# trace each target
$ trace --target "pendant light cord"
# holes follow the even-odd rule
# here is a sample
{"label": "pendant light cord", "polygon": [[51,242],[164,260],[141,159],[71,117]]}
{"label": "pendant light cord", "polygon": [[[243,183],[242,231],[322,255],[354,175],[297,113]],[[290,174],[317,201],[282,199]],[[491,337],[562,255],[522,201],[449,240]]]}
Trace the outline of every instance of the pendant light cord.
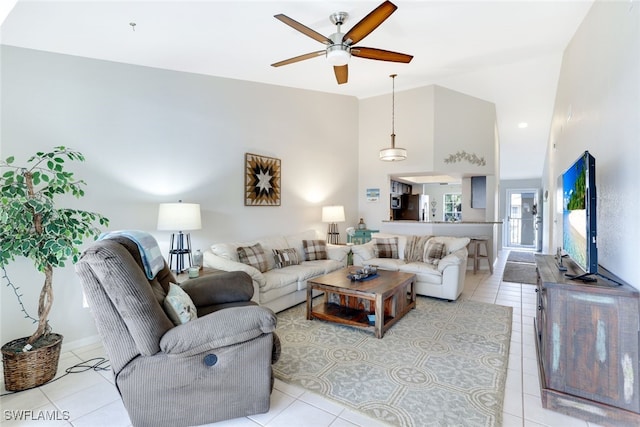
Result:
{"label": "pendant light cord", "polygon": [[392,125],[391,144],[391,148],[395,148],[395,78],[398,74],[391,74],[390,76],[392,79]]}
{"label": "pendant light cord", "polygon": [[380,160],[385,161],[401,161],[407,158],[406,150],[403,148],[396,148],[395,143],[395,78],[398,74],[392,74],[388,77],[391,77],[393,82],[392,85],[392,124],[391,143],[391,147],[382,149],[379,154]]}

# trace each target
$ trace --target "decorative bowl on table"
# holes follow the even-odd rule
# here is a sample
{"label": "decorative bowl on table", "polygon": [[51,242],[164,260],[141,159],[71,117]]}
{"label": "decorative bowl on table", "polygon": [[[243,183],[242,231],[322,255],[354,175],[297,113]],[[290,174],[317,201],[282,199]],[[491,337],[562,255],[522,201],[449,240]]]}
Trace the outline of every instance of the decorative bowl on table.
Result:
{"label": "decorative bowl on table", "polygon": [[351,270],[347,277],[352,281],[360,281],[368,278],[377,274],[377,268],[374,266],[363,266],[363,267],[356,269]]}

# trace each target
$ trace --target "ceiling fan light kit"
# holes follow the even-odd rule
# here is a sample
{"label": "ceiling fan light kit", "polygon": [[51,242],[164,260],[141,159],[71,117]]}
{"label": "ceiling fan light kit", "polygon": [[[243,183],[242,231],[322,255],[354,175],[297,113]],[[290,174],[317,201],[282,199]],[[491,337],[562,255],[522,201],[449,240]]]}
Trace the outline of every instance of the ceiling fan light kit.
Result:
{"label": "ceiling fan light kit", "polygon": [[326,57],[329,63],[334,66],[340,66],[347,65],[351,56],[350,49],[348,46],[338,45],[333,45],[328,47],[326,53]]}
{"label": "ceiling fan light kit", "polygon": [[391,74],[392,82],[392,124],[391,143],[391,147],[380,150],[379,156],[380,160],[385,161],[401,161],[407,159],[407,153],[406,149],[402,148],[395,148],[395,136],[396,138],[395,129],[395,78],[398,74]]}
{"label": "ceiling fan light kit", "polygon": [[[348,62],[352,56],[368,59],[393,62],[408,63],[412,60],[413,56],[396,52],[373,48],[354,46],[368,35],[390,16],[398,7],[389,1],[385,1],[356,24],[346,33],[341,33],[341,26],[348,17],[346,12],[333,13],[329,18],[332,23],[337,26],[336,32],[327,37],[283,14],[274,15],[274,17],[289,26],[315,40],[326,45],[325,54],[328,61],[334,68],[334,73],[338,84],[348,83]],[[271,64],[275,68],[315,57],[321,55],[324,51],[318,51],[301,55]]]}

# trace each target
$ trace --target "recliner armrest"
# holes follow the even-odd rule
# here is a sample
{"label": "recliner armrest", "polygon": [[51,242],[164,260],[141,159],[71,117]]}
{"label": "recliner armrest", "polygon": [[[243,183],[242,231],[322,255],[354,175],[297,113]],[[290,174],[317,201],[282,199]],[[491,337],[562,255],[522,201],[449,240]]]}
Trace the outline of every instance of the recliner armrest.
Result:
{"label": "recliner armrest", "polygon": [[207,351],[248,341],[266,333],[270,333],[275,330],[277,319],[274,313],[268,307],[250,306],[230,308],[214,312],[171,329],[160,339],[160,350],[170,356],[179,357],[188,357]]}
{"label": "recliner armrest", "polygon": [[188,294],[197,307],[204,307],[213,305],[237,302],[250,301],[254,293],[253,283],[251,277],[246,273],[241,271],[227,272],[222,272],[204,276],[186,281],[181,284],[182,289]]}
{"label": "recliner armrest", "polygon": [[249,265],[224,258],[214,254],[209,250],[208,250],[203,253],[203,258],[204,266],[226,271],[243,271],[250,275],[253,281],[254,291],[252,300],[260,304],[260,295],[259,288],[266,285],[266,280],[263,274],[257,269]]}

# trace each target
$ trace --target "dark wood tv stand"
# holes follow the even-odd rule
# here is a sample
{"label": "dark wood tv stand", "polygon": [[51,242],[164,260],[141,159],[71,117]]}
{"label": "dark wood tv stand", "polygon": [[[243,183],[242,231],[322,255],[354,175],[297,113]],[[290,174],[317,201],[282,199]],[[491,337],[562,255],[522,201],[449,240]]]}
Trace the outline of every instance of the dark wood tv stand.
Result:
{"label": "dark wood tv stand", "polygon": [[[559,270],[554,256],[536,254],[536,263],[538,276],[537,291],[538,309],[534,324],[542,403],[543,407],[602,425],[611,426],[640,425],[640,386],[639,363],[640,309],[640,292],[601,268],[595,282],[585,283],[566,278],[564,271]],[[563,262],[569,274],[576,274],[579,270],[570,259],[565,258]]]}

